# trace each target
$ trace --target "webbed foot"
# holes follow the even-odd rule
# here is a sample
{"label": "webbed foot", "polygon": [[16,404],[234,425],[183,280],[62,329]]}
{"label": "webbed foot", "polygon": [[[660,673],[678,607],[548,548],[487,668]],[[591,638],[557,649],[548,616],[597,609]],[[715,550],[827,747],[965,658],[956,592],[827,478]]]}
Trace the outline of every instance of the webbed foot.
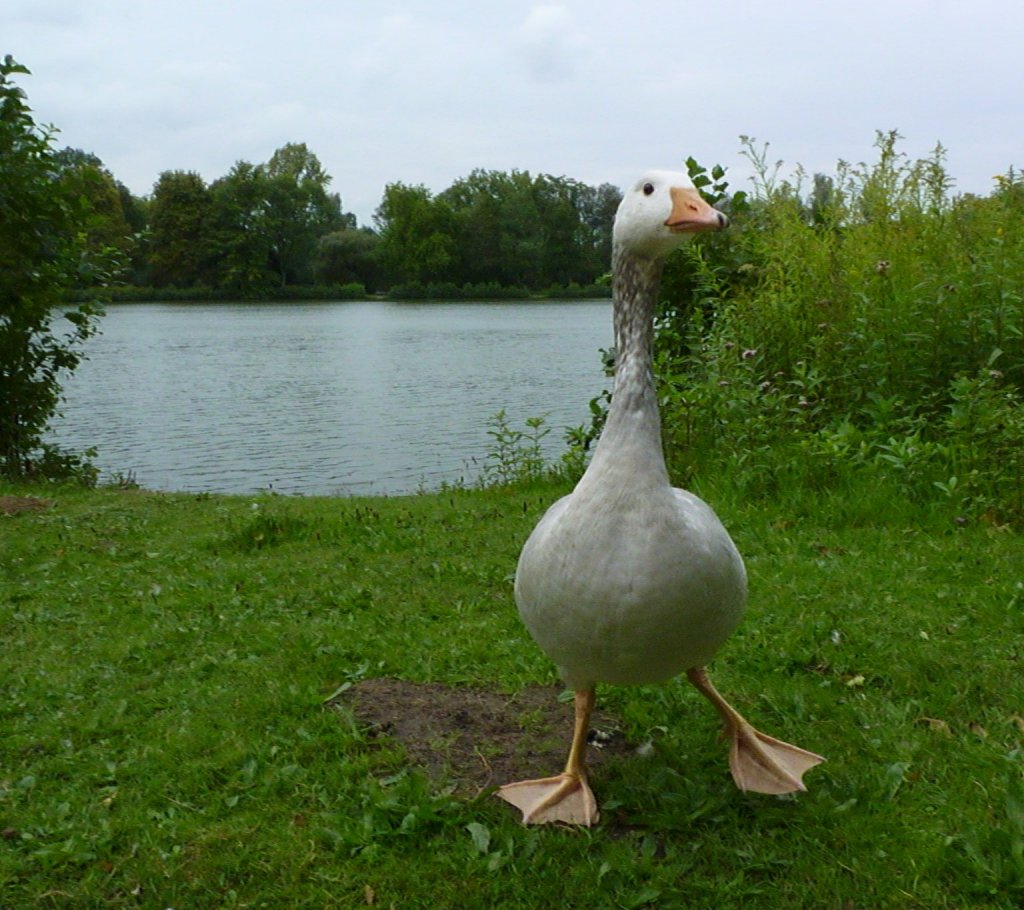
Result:
{"label": "webbed foot", "polygon": [[781,794],[807,790],[802,779],[804,772],[826,760],[821,756],[761,733],[749,724],[715,689],[703,668],[694,668],[687,672],[688,679],[718,710],[724,721],[726,735],[731,739],[730,768],[734,781],[741,790],[770,794]]}
{"label": "webbed foot", "polygon": [[804,772],[826,760],[821,756],[761,733],[744,721],[731,731],[730,769],[735,782],[741,790],[770,794],[781,794],[807,790],[801,778]]}
{"label": "webbed foot", "polygon": [[523,811],[523,824],[542,824],[559,822],[590,827],[598,821],[599,815],[596,799],[585,779],[578,774],[566,771],[556,777],[510,783],[501,787],[495,794]]}

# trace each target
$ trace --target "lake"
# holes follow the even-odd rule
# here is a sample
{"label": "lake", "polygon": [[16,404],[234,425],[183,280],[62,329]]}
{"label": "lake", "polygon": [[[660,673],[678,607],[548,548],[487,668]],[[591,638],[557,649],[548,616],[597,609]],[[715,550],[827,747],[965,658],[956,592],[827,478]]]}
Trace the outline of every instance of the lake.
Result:
{"label": "lake", "polygon": [[556,459],[564,450],[563,429],[588,422],[590,400],[610,386],[601,369],[600,349],[612,345],[611,301],[546,301],[506,303],[381,302],[121,304],[109,306],[100,335],[87,342],[87,359],[65,383],[66,401],[49,437],[69,449],[98,448],[97,463],[105,477],[129,476],[146,489],[243,493],[271,490],[291,494],[400,494],[476,480],[494,440],[487,433],[495,414],[504,408],[512,427],[523,430],[526,418],[544,416],[551,430],[544,443],[545,454]]}

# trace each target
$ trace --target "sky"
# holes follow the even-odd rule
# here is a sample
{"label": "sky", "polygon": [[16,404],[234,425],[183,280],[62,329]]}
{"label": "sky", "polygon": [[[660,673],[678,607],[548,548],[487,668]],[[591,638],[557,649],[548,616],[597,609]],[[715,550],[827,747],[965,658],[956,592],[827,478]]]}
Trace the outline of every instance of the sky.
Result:
{"label": "sky", "polygon": [[860,0],[804,2],[723,0],[495,2],[443,0],[276,0],[0,0],[0,55],[10,54],[33,73],[18,78],[38,121],[60,128],[58,143],[94,153],[137,195],[148,195],[163,170],[192,170],[213,182],[240,160],[261,163],[286,142],[305,142],[325,167],[345,209],[369,226],[387,183],[421,184],[438,193],[476,168],[529,171],[625,187],[651,167],[680,169],[687,157],[727,167],[733,189],[748,189],[753,169],[741,153],[740,135],[751,136],[789,176],[799,163],[807,172],[834,173],[837,161],[872,161],[876,131],[899,129],[905,154],[923,158],[941,141],[958,192],[988,193],[996,175],[1024,164],[1024,4],[1017,0]]}

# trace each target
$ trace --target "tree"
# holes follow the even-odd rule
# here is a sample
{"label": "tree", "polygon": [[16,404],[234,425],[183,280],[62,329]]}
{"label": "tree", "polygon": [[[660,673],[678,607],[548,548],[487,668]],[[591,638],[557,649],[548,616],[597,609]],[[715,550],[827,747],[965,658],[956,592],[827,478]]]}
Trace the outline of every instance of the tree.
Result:
{"label": "tree", "polygon": [[[588,242],[588,234],[582,222],[580,197],[583,191],[583,185],[569,178],[539,175],[533,180],[532,189],[542,247],[539,281],[540,286],[565,286],[571,283],[588,283],[595,278]],[[604,271],[606,267],[599,267],[598,272]]]}
{"label": "tree", "polygon": [[331,284],[359,283],[372,292],[383,283],[378,253],[379,237],[373,230],[348,228],[323,235],[317,242],[314,258],[314,278],[318,283]]}
{"label": "tree", "polygon": [[311,279],[311,260],[316,240],[326,232],[346,227],[355,227],[354,217],[342,215],[340,197],[327,191],[331,178],[324,170],[316,155],[309,151],[305,144],[290,143],[275,151],[263,169],[266,186],[265,224],[271,241],[271,262],[279,277],[281,286]]}
{"label": "tree", "polygon": [[[36,127],[23,90],[14,84],[13,77],[30,73],[8,54],[0,66],[0,235],[0,473],[12,477],[66,474],[77,470],[84,477],[84,461],[78,456],[62,453],[41,439],[60,402],[62,374],[75,368],[82,358],[81,344],[96,331],[102,308],[89,290],[105,282],[117,260],[114,251],[89,247],[88,228],[94,213],[87,198],[63,172],[54,147],[55,129]],[[71,291],[84,290],[87,299],[76,304],[67,304]],[[58,322],[62,306],[65,325]]]}
{"label": "tree", "polygon": [[544,233],[534,183],[529,173],[520,171],[504,172],[478,169],[456,182],[440,196],[452,207],[457,225],[456,244],[459,276],[462,281],[472,283],[495,282],[504,285],[536,287],[543,283]]}
{"label": "tree", "polygon": [[157,287],[172,286],[187,287],[202,283],[209,277],[212,195],[201,176],[195,172],[175,171],[162,172],[155,185],[150,206],[150,221],[147,247],[151,281]]}
{"label": "tree", "polygon": [[108,249],[116,250],[121,260],[127,263],[135,247],[134,232],[129,223],[124,205],[123,187],[119,187],[113,176],[96,155],[79,149],[67,147],[56,153],[55,158],[60,167],[62,178],[75,192],[86,198],[90,215],[85,228],[90,251],[99,252]]}
{"label": "tree", "polygon": [[815,173],[813,177],[813,189],[808,205],[811,222],[816,226],[823,226],[835,221],[835,214],[834,209],[837,197],[835,182],[830,176],[820,173]]}
{"label": "tree", "polygon": [[326,192],[330,180],[316,156],[303,144],[290,143],[277,150],[266,164],[254,165],[240,160],[226,176],[213,184],[213,242],[220,255],[217,270],[221,286],[247,293],[270,293],[272,287],[305,282],[311,279],[314,248],[319,237],[331,231],[355,226],[355,216],[342,214],[340,196]]}
{"label": "tree", "polygon": [[217,252],[215,263],[216,280],[219,286],[248,295],[268,292],[275,282],[269,261],[272,243],[266,223],[266,195],[265,178],[260,167],[239,160],[227,175],[212,183],[211,245]]}
{"label": "tree", "polygon": [[449,279],[448,270],[454,255],[454,220],[450,206],[442,199],[435,200],[426,187],[394,183],[386,186],[383,199],[374,216],[380,235],[380,255],[389,275],[395,280],[425,283]]}
{"label": "tree", "polygon": [[318,188],[325,193],[332,179],[323,168],[317,156],[309,150],[305,143],[288,143],[275,151],[265,166],[266,175],[272,178],[284,177],[297,185]]}
{"label": "tree", "polygon": [[[473,283],[490,282],[535,288],[590,282],[609,268],[611,222],[620,197],[612,187],[594,190],[570,178],[516,171],[508,172],[477,170],[455,183],[439,197],[450,205],[455,220],[456,280]],[[615,200],[609,212],[608,199]]]}
{"label": "tree", "polygon": [[581,243],[588,252],[592,274],[599,276],[611,268],[612,228],[616,212],[622,199],[622,193],[616,186],[606,183],[596,187],[583,185],[577,201],[581,225]]}

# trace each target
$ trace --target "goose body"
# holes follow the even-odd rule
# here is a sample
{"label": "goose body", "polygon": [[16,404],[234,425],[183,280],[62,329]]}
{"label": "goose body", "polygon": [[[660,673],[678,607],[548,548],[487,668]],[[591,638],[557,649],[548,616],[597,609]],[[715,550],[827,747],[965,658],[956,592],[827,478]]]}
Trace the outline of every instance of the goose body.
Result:
{"label": "goose body", "polygon": [[728,219],[706,203],[684,174],[652,170],[626,192],[615,218],[613,249],[613,285],[616,364],[614,392],[605,427],[592,460],[573,492],[554,503],[532,532],[521,552],[515,580],[516,603],[525,626],[576,694],[576,719],[573,744],[565,771],[556,777],[504,785],[497,794],[522,810],[525,823],[563,822],[590,825],[598,819],[597,804],[588,785],[584,755],[587,729],[596,683],[639,684],[665,681],[684,671],[721,714],[733,742],[730,766],[740,788],[772,793],[803,789],[802,773],[822,758],[756,732],[713,688],[703,668],[741,620],[747,593],[746,571],[735,545],[710,506],[691,493],[671,486],[663,455],[660,420],[652,372],[653,321],[663,258],[694,232],[724,228]]}
{"label": "goose body", "polygon": [[554,661],[567,685],[581,690],[597,683],[636,684],[663,682],[688,669],[706,664],[740,621],[746,596],[746,575],[739,554],[717,516],[702,500],[685,491],[659,485],[617,495],[614,474],[593,477],[601,482],[582,488],[555,504],[534,531],[522,552],[516,578],[516,598],[522,619],[538,645]]}

